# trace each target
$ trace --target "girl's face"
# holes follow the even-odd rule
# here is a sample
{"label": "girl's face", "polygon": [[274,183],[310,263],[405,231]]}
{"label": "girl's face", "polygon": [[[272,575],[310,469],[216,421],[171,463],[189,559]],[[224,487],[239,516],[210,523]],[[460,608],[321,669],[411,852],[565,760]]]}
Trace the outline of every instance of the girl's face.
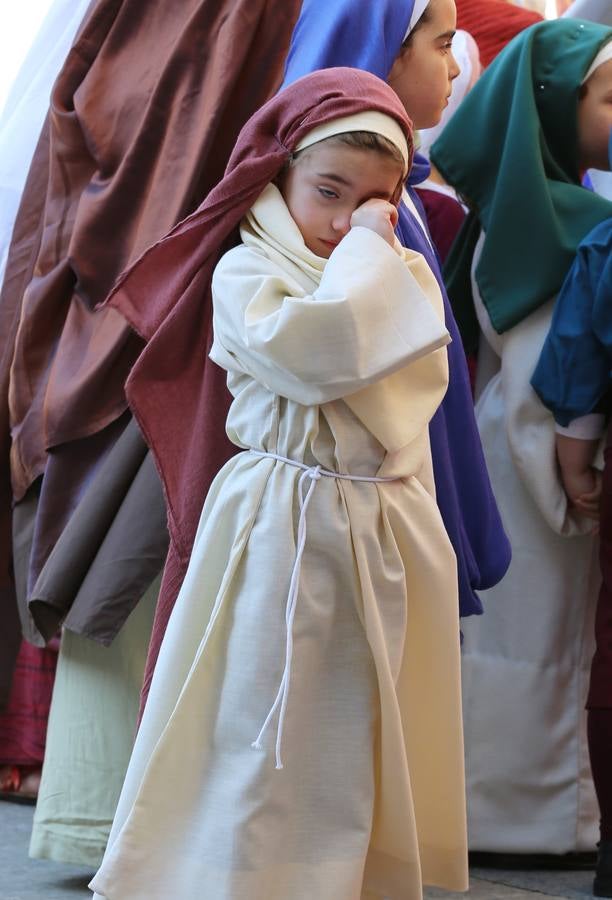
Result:
{"label": "girl's face", "polygon": [[432,128],[439,122],[451,92],[452,80],[459,74],[460,70],[452,54],[451,43],[456,27],[456,10],[454,0],[430,0],[425,12],[425,19],[413,33],[407,46],[402,49],[389,74],[388,83],[396,91],[416,129]]}
{"label": "girl's face", "polygon": [[578,139],[580,168],[585,169],[590,168],[610,170],[608,147],[612,125],[612,59],[599,66],[584,85],[584,92],[578,103]]}
{"label": "girl's face", "polygon": [[357,208],[368,200],[376,198],[391,202],[396,201],[402,176],[402,167],[391,158],[376,151],[351,147],[335,141],[324,141],[306,150],[282,176],[279,187],[291,215],[298,227],[307,247],[319,257],[329,258],[333,250],[350,229],[351,216]]}

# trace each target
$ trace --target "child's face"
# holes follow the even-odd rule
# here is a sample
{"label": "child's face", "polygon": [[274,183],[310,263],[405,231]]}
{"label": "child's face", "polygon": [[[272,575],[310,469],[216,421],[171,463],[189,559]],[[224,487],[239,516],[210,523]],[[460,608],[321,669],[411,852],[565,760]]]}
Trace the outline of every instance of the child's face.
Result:
{"label": "child's face", "polygon": [[586,91],[578,102],[578,128],[579,162],[582,169],[592,168],[609,170],[608,146],[612,124],[612,59],[597,68],[585,85]]}
{"label": "child's face", "polygon": [[378,151],[356,148],[331,141],[324,141],[307,149],[283,175],[279,186],[286,204],[303,237],[306,246],[319,257],[329,258],[333,250],[350,229],[351,216],[356,209],[368,200],[377,198],[392,202],[398,202],[402,170],[396,161]]}
{"label": "child's face", "polygon": [[461,72],[452,54],[451,45],[456,26],[456,10],[454,0],[430,0],[426,12],[426,19],[413,34],[409,44],[396,59],[388,78],[388,83],[396,92],[417,129],[429,128],[438,124],[450,96],[453,79]]}

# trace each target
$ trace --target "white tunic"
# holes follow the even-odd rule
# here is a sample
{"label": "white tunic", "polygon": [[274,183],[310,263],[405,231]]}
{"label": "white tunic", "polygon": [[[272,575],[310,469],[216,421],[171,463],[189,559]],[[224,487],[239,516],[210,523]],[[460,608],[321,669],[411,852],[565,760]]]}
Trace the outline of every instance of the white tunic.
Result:
{"label": "white tunic", "polygon": [[299,467],[243,451],[218,474],[204,505],[189,568],[166,633],[106,855],[91,887],[111,900],[359,900],[363,891],[392,900],[420,900],[422,880],[455,889],[467,888],[456,563],[434,499],[427,425],[446,389],[447,367],[441,293],[421,256],[391,246],[369,229],[354,228],[326,262],[308,251],[276,188],[267,188],[241,231],[245,243],[222,258],[213,278],[215,342],[210,356],[226,369],[234,400],[226,428],[236,445],[355,475],[397,478],[384,484],[323,478],[313,488],[292,633],[294,644],[282,744],[283,770],[275,769],[276,716],[257,751],[252,746],[278,691],[285,663],[287,596],[296,553]]}
{"label": "white tunic", "polygon": [[[476,413],[490,478],[514,555],[508,573],[498,586],[481,593],[485,615],[464,620],[463,689],[470,850],[524,853],[594,850],[598,832],[598,813],[589,767],[584,708],[593,649],[593,618],[599,583],[596,539],[585,534],[593,524],[572,517],[556,468],[554,419],[531,388],[530,381],[549,328],[554,303],[550,301],[500,337],[493,330],[472,278],[484,343],[498,358],[500,367],[479,396]],[[480,254],[478,245],[472,271]]]}

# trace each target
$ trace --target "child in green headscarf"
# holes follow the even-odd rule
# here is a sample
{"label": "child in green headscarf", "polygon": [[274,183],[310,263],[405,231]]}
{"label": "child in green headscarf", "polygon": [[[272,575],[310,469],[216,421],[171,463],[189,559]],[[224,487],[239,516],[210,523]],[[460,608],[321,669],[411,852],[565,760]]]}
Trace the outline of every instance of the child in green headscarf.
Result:
{"label": "child in green headscarf", "polygon": [[[556,295],[583,236],[612,213],[612,203],[581,187],[581,172],[588,167],[607,167],[607,142],[612,120],[612,29],[576,20],[560,20],[538,24],[517,37],[485,72],[430,153],[443,177],[468,200],[473,210],[450,255],[448,282],[467,347],[480,337],[478,422],[492,482],[513,548],[513,562],[502,584],[483,594],[485,616],[465,627],[464,663],[467,769],[472,850],[561,853],[593,849],[597,838],[597,807],[589,776],[583,708],[593,647],[591,618],[597,594],[597,569],[592,524],[569,508],[556,467],[554,421],[529,384],[548,328]],[[486,383],[486,353],[492,378]]]}

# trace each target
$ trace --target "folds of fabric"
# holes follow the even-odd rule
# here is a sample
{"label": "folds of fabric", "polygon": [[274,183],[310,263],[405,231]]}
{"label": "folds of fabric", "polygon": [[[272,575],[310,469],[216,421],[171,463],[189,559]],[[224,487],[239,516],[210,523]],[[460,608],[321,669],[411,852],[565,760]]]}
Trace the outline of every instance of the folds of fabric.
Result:
{"label": "folds of fabric", "polygon": [[44,758],[48,715],[57,661],[57,653],[55,649],[34,647],[26,641],[22,641],[12,676],[10,696],[5,709],[0,715],[0,765],[41,766]]}
{"label": "folds of fabric", "polygon": [[455,196],[440,187],[433,182],[425,182],[422,187],[417,188],[417,192],[425,210],[429,229],[438,255],[443,264],[465,219],[465,211]]}
{"label": "folds of fabric", "polygon": [[565,280],[557,300],[550,330],[531,382],[540,399],[551,411],[560,425],[568,426],[572,420],[586,415],[596,410],[610,389],[610,374],[612,370],[612,253],[612,217],[596,227],[580,245],[576,259]]}
{"label": "folds of fabric", "polygon": [[350,4],[344,0],[334,3],[325,3],[320,0],[304,0],[292,37],[285,68],[283,87],[303,76],[319,69],[334,66],[350,66],[368,71],[383,79],[387,78],[410,27],[414,0],[408,0],[398,12],[389,1],[366,5],[363,1]]}
{"label": "folds of fabric", "polygon": [[[53,522],[41,517],[36,526],[53,540],[45,552],[42,567],[30,556],[30,581],[27,592],[29,618],[47,641],[54,635],[62,622],[66,628],[106,645],[111,643],[149,583],[162,569],[168,546],[165,506],[153,460],[134,420],[125,415],[99,434],[108,444],[104,453],[100,443],[73,441],[49,453],[39,506],[47,513],[58,505],[56,497],[61,488],[58,479],[71,460],[74,471],[81,467],[88,477],[65,527],[58,529]],[[92,444],[97,450],[97,460],[91,458]],[[38,573],[34,582],[32,570]]]}
{"label": "folds of fabric", "polygon": [[[48,474],[49,452],[54,452],[54,481],[64,492],[43,492],[29,575],[30,587],[40,574],[51,548],[102,461],[99,445],[115,428],[126,408],[124,381],[142,345],[121,316],[110,307],[97,310],[123,268],[195,207],[220,178],[242,122],[275,90],[298,4],[266,1],[218,4],[212,0],[182,0],[176,3],[100,0],[93,4],[55,84],[48,123],[37,148],[15,226],[0,308],[9,326],[2,361],[3,518],[9,513],[11,494],[19,503],[37,477]],[[211,437],[220,467],[231,451],[224,439],[225,388],[218,389],[219,414]],[[135,558],[133,598],[142,591],[142,574]],[[160,488],[148,478],[151,505],[160,504]],[[80,442],[80,461],[90,460],[90,468],[74,467],[75,442]],[[2,565],[10,592],[9,560]],[[11,488],[7,479],[10,438]],[[53,522],[53,540],[46,526]]]}
{"label": "folds of fabric", "polygon": [[446,529],[456,554],[459,584],[460,616],[482,613],[482,605],[476,591],[485,589],[497,583],[507,571],[511,555],[510,545],[503,527],[488,475],[474,413],[469,375],[461,339],[445,289],[436,254],[424,232],[425,214],[415,189],[408,189],[415,208],[420,214],[419,219],[402,204],[398,232],[403,245],[418,250],[426,259],[438,281],[445,304],[445,320],[453,342],[449,346],[449,386],[443,401],[432,419],[429,429],[436,484],[436,496]]}
{"label": "folds of fabric", "polygon": [[159,583],[158,577],[147,589],[111,646],[102,646],[66,629],[62,635],[49,721],[42,777],[32,829],[30,856],[87,866],[93,870],[101,861],[129,760],[136,728],[141,686]]}

